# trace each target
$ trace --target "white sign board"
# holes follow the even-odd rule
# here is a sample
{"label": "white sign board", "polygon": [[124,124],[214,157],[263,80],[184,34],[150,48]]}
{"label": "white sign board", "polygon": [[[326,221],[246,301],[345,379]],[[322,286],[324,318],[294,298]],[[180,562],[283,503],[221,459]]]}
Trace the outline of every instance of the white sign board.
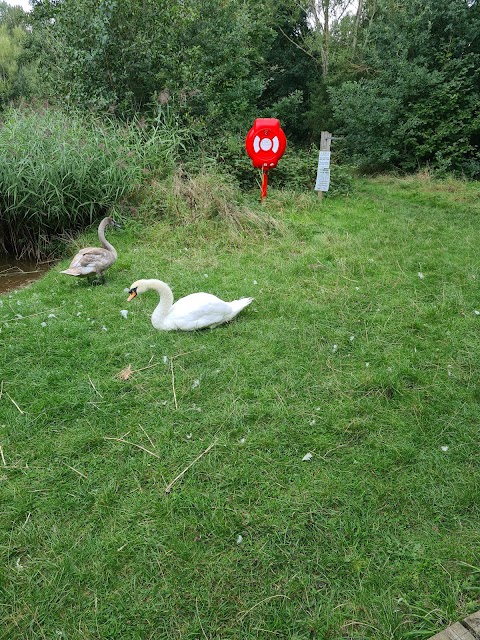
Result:
{"label": "white sign board", "polygon": [[330,159],[331,151],[320,151],[319,156],[316,181],[315,188],[316,191],[328,191],[329,187],[330,179]]}

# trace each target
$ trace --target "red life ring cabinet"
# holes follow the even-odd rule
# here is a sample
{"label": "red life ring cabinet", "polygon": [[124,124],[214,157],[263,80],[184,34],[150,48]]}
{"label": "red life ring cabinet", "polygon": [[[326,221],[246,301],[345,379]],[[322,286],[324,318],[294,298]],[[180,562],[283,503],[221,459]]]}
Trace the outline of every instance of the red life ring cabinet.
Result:
{"label": "red life ring cabinet", "polygon": [[267,187],[267,171],[275,167],[285,151],[286,147],[286,138],[285,134],[281,128],[279,120],[274,118],[257,118],[247,135],[245,144],[246,150],[252,161],[254,167],[262,169],[262,191],[261,196],[262,200],[266,195]]}

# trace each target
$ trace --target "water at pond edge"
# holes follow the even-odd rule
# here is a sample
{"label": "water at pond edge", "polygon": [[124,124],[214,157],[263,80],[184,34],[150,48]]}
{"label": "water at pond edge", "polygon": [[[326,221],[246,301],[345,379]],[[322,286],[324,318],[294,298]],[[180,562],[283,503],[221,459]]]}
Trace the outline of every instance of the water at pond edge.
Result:
{"label": "water at pond edge", "polygon": [[0,295],[7,292],[24,286],[39,278],[48,270],[52,263],[48,262],[42,263],[36,263],[35,261],[23,260],[15,260],[10,256],[0,254]]}

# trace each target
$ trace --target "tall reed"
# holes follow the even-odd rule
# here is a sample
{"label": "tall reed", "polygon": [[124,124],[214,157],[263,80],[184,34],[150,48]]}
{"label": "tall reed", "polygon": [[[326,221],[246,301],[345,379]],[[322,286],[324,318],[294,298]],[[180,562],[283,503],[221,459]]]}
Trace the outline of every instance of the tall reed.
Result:
{"label": "tall reed", "polygon": [[41,257],[53,253],[54,247],[53,240],[67,231],[75,231],[102,216],[125,197],[135,191],[152,169],[167,168],[171,163],[176,140],[158,128],[151,130],[137,122],[122,124],[108,120],[100,120],[76,111],[45,108],[41,109],[12,109],[4,113],[0,129],[0,248],[17,256]]}

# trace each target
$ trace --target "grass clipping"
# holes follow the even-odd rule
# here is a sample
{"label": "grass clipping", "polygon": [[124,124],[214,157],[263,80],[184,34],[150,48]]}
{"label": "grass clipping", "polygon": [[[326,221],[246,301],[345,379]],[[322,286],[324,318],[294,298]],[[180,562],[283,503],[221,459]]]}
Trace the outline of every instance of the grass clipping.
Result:
{"label": "grass clipping", "polygon": [[258,211],[242,202],[243,196],[240,190],[232,180],[226,176],[205,171],[194,175],[189,175],[180,167],[174,174],[165,181],[153,183],[148,205],[150,209],[184,225],[197,223],[207,220],[219,221],[224,224],[232,231],[243,232],[253,229],[268,232],[282,231],[282,223],[259,207]]}

